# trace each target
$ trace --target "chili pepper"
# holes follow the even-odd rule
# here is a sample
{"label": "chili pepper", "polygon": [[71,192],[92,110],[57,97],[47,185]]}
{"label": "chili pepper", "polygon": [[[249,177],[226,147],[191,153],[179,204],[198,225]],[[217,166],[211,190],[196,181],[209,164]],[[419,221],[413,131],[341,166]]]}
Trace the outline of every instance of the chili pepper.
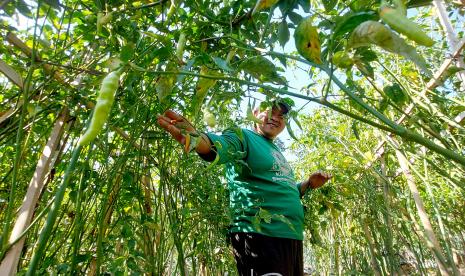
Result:
{"label": "chili pepper", "polygon": [[101,12],[100,11],[97,15],[97,33],[99,34],[101,31],[101,27],[105,25],[111,21],[112,19],[113,12],[110,12],[106,14],[104,14]]}
{"label": "chili pepper", "polygon": [[387,51],[404,56],[412,61],[427,74],[431,76],[431,73],[427,67],[427,64],[423,57],[418,54],[413,46],[407,44],[402,38],[380,22],[374,21],[365,21],[355,28],[350,37],[347,45],[348,49],[367,46],[374,44],[382,48]]}
{"label": "chili pepper", "polygon": [[109,116],[110,110],[114,101],[115,93],[118,87],[121,70],[110,72],[103,80],[98,95],[97,100],[91,120],[91,121],[86,131],[80,138],[78,142],[79,146],[84,146],[88,144],[95,139],[102,129]]}
{"label": "chili pepper", "polygon": [[422,45],[430,47],[434,44],[434,40],[424,33],[420,26],[410,20],[403,14],[401,9],[395,9],[389,6],[385,3],[383,3],[380,8],[380,12],[379,13],[382,20],[387,23],[390,27],[396,31],[405,35],[410,39]]}
{"label": "chili pepper", "polygon": [[182,62],[183,58],[184,49],[187,41],[185,33],[181,33],[179,37],[176,51],[176,55],[179,61]]}
{"label": "chili pepper", "polygon": [[210,112],[208,110],[204,110],[204,114],[203,118],[205,123],[210,127],[212,128],[215,127],[216,123],[216,119],[214,115]]}
{"label": "chili pepper", "polygon": [[[196,92],[194,98],[192,102],[192,109],[194,116],[195,117],[196,117],[201,108],[202,104],[205,99],[210,88],[211,88],[215,85],[218,80],[214,79],[199,77],[196,87]],[[206,66],[202,66],[200,72],[201,75],[220,76],[222,75],[218,72],[213,70],[208,69]]]}

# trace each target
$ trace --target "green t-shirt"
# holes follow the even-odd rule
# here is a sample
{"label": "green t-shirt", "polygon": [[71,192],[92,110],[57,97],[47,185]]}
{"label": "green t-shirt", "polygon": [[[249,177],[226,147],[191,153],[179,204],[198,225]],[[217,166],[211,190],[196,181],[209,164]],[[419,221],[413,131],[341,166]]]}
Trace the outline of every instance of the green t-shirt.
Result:
{"label": "green t-shirt", "polygon": [[303,222],[304,216],[303,207],[300,201],[300,184],[296,184],[294,174],[289,164],[276,145],[270,140],[250,130],[243,129],[238,133],[227,129],[222,135],[206,134],[215,146],[219,158],[218,164],[226,164],[226,175],[230,192],[230,210],[232,217],[232,227],[229,232],[252,232],[274,237],[289,238],[303,241]]}

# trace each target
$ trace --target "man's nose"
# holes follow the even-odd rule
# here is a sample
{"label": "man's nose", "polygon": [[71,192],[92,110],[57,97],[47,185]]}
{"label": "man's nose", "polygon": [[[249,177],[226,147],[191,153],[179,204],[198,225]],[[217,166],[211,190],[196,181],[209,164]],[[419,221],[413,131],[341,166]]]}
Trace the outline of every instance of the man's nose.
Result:
{"label": "man's nose", "polygon": [[272,114],[271,119],[275,121],[280,121],[281,120],[281,116],[279,115],[273,115]]}

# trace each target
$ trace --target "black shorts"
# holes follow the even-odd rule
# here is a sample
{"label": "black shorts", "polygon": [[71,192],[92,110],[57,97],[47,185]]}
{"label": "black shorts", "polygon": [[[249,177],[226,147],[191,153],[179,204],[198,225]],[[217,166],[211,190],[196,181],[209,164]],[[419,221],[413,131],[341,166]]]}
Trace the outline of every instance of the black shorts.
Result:
{"label": "black shorts", "polygon": [[280,275],[285,276],[303,276],[303,245],[301,240],[271,237],[255,233],[231,233],[230,237],[239,275],[244,276],[252,276],[259,275],[276,276]]}

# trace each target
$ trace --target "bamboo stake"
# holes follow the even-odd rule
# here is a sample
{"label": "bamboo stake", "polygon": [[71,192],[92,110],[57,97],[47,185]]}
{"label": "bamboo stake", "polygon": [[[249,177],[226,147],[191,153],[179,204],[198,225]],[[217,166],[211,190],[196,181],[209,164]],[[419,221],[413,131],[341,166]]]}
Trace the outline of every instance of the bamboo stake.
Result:
{"label": "bamboo stake", "polygon": [[[437,221],[442,238],[445,243],[444,244],[445,249],[448,259],[450,263],[450,267],[455,275],[459,275],[459,271],[455,265],[453,260],[450,240],[448,238],[441,214],[433,194],[430,183],[434,181],[429,177],[428,172],[427,161],[423,160],[424,171],[424,175],[422,175],[416,170],[412,168],[413,171],[420,179],[425,185],[426,190],[428,194],[431,199],[432,205]],[[426,148],[422,147],[422,152],[425,156],[427,153]]]}
{"label": "bamboo stake", "polygon": [[[460,44],[459,40],[456,34],[447,14],[446,8],[443,1],[437,0],[433,0],[433,4],[437,11],[438,16],[441,24],[446,34],[449,46],[452,51],[453,52],[457,50]],[[458,77],[462,83],[462,89],[465,89],[465,71],[460,71],[462,72],[458,72]],[[457,67],[465,68],[465,62],[461,57],[456,60]]]}
{"label": "bamboo stake", "polygon": [[23,82],[24,82],[20,74],[18,73],[10,66],[2,60],[0,60],[0,72],[2,72],[7,78],[21,89],[23,89]]}
{"label": "bamboo stake", "polygon": [[[21,161],[22,144],[22,140],[24,133],[24,123],[26,116],[26,109],[22,108],[19,116],[18,129],[16,133],[15,148],[15,155],[13,166],[12,173],[12,183],[9,189],[8,205],[7,206],[4,218],[5,222],[3,226],[2,232],[0,236],[0,250],[3,254],[4,247],[6,246],[6,238],[9,232],[10,227],[10,223],[12,219],[14,202],[16,197],[17,185],[18,174]],[[29,92],[31,85],[31,81],[33,73],[33,68],[32,66],[28,72],[24,85],[24,88],[21,93],[20,100],[27,103],[27,100],[29,96]]]}
{"label": "bamboo stake", "polygon": [[[11,243],[17,239],[29,225],[33,216],[40,194],[46,182],[46,176],[50,171],[50,166],[54,158],[56,149],[62,137],[68,116],[68,111],[65,107],[61,112],[57,120],[47,143],[44,148],[31,181],[18,215],[17,219],[10,236],[9,241]],[[26,238],[24,237],[12,247],[7,253],[0,266],[0,275],[12,275],[16,274],[16,270],[23,247]]]}
{"label": "bamboo stake", "polygon": [[110,181],[116,176],[114,183],[110,183],[111,188],[107,192],[107,193],[102,201],[105,203],[101,205],[102,211],[97,221],[98,229],[96,248],[96,269],[97,273],[100,273],[100,269],[102,262],[103,251],[102,250],[103,237],[107,235],[107,229],[111,219],[113,212],[115,204],[118,198],[118,193],[120,192],[122,175],[117,171],[125,165],[121,164],[115,166],[114,173],[110,175],[109,180]]}
{"label": "bamboo stake", "polygon": [[[22,51],[27,57],[31,58],[33,50],[30,48],[21,40],[14,34],[12,32],[8,32],[5,38],[7,41]],[[66,84],[62,75],[58,72],[53,72],[53,67],[47,64],[43,64],[46,73],[52,75],[56,80],[62,84]],[[16,107],[12,108],[4,113],[4,114],[0,116],[0,124],[7,120],[11,115],[21,108],[23,101],[19,101]],[[41,61],[36,52],[36,62],[41,62]]]}
{"label": "bamboo stake", "polygon": [[8,119],[22,106],[23,102],[21,99],[18,103],[18,107],[16,108],[12,108],[4,112],[0,113],[0,125]]}
{"label": "bamboo stake", "polygon": [[378,263],[375,254],[375,248],[372,236],[371,235],[365,221],[361,221],[361,223],[362,229],[365,235],[364,235],[367,241],[369,248],[371,265],[372,265],[374,275],[377,276],[381,276],[382,274]]}
{"label": "bamboo stake", "polygon": [[36,271],[38,265],[45,252],[46,245],[51,233],[53,227],[58,215],[59,209],[61,205],[64,195],[66,189],[70,181],[82,148],[81,146],[77,146],[73,151],[72,157],[66,170],[63,180],[61,184],[57,189],[54,202],[48,214],[47,219],[42,230],[40,234],[38,243],[31,260],[26,275],[34,275]]}
{"label": "bamboo stake", "polygon": [[446,262],[444,257],[438,240],[434,231],[428,215],[425,209],[423,202],[421,198],[413,176],[410,170],[409,166],[409,162],[405,156],[399,149],[398,143],[392,138],[388,138],[390,143],[392,144],[395,150],[398,161],[403,173],[406,178],[408,187],[412,194],[417,210],[421,222],[423,226],[426,237],[427,242],[426,243],[428,247],[432,252],[435,258],[439,268],[441,275],[451,275],[448,270]]}
{"label": "bamboo stake", "polygon": [[[388,179],[385,160],[384,155],[381,159],[381,166],[380,166],[382,178],[375,174],[378,182],[383,188],[384,205],[385,205],[386,212],[383,212],[383,218],[386,225],[388,229],[392,229],[391,216],[391,208],[390,187],[390,183],[386,180]],[[386,244],[388,256],[387,261],[388,259],[388,266],[390,273],[395,274],[395,266],[393,262],[394,258],[393,259],[394,254],[393,249],[393,238],[391,232],[387,230],[387,239]]]}
{"label": "bamboo stake", "polygon": [[[458,58],[460,55],[462,50],[465,49],[465,39],[462,39],[457,48],[449,59],[446,59],[434,75],[434,77],[427,83],[426,87],[420,94],[425,96],[427,92],[432,90],[438,86],[439,80],[449,67],[452,63],[454,59]],[[374,153],[375,159],[371,162],[366,165],[366,169],[370,167],[384,154],[385,150],[384,146],[387,141],[381,141],[376,147]],[[402,122],[408,118],[408,117],[412,112],[415,106],[412,102],[405,110],[403,115],[395,122],[398,124],[404,123]],[[393,134],[389,134],[390,138]]]}
{"label": "bamboo stake", "polygon": [[[20,49],[26,56],[31,57],[32,55],[32,49],[30,48],[14,34],[12,32],[8,32],[6,36],[6,40],[13,45]],[[62,75],[54,69],[54,67],[48,64],[42,64],[44,68],[46,73],[52,76],[59,82],[63,84],[67,85]],[[36,53],[36,59],[35,61],[40,63],[42,61],[38,53]]]}

